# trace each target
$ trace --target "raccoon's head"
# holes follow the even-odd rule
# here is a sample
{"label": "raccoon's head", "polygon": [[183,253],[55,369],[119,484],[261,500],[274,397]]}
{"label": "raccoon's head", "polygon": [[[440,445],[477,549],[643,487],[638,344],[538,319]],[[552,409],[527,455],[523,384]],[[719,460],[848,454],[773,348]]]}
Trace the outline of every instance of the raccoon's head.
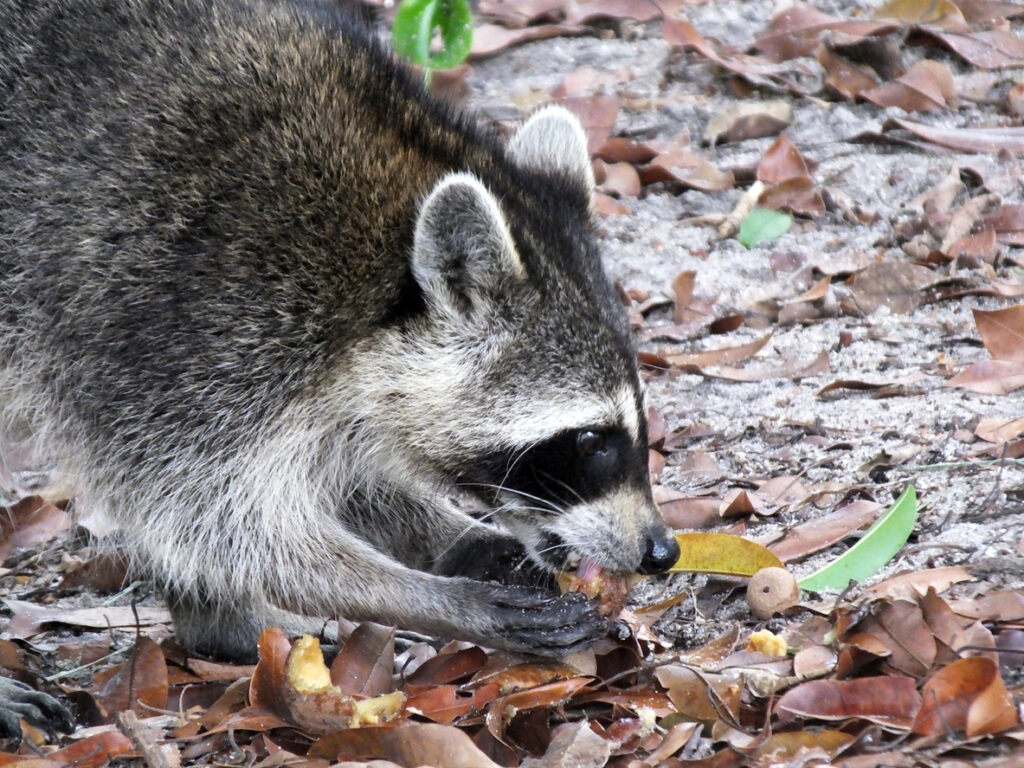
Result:
{"label": "raccoon's head", "polygon": [[490,507],[486,515],[519,538],[537,563],[554,570],[576,565],[583,557],[611,570],[653,572],[667,569],[679,554],[652,501],[647,472],[647,426],[635,350],[624,311],[603,270],[592,234],[590,203],[593,181],[584,133],[574,116],[560,108],[548,108],[533,116],[511,140],[504,158],[486,183],[469,173],[454,173],[439,181],[418,210],[411,269],[427,305],[422,317],[403,332],[403,390],[390,399],[393,422],[404,424],[403,441],[444,485],[471,493]]}

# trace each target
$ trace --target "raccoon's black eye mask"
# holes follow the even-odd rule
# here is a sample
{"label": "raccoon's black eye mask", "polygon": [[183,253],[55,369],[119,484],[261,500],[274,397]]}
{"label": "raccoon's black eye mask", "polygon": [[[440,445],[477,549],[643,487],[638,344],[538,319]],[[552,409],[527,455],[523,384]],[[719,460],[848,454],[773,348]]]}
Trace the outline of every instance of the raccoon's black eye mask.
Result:
{"label": "raccoon's black eye mask", "polygon": [[461,483],[482,493],[492,504],[497,504],[503,492],[521,498],[531,511],[556,513],[569,506],[594,500],[623,485],[646,482],[646,451],[635,444],[629,434],[620,427],[594,426],[576,430],[568,430],[525,449],[500,451],[475,459],[462,475]]}

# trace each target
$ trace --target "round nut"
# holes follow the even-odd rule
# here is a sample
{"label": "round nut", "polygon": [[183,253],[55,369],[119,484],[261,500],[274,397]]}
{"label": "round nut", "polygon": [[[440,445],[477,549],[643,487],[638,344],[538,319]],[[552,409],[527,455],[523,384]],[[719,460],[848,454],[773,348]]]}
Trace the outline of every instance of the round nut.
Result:
{"label": "round nut", "polygon": [[784,568],[768,567],[760,570],[752,576],[747,588],[746,598],[752,613],[759,619],[766,620],[776,613],[781,612],[798,604],[800,597],[800,589],[793,575]]}

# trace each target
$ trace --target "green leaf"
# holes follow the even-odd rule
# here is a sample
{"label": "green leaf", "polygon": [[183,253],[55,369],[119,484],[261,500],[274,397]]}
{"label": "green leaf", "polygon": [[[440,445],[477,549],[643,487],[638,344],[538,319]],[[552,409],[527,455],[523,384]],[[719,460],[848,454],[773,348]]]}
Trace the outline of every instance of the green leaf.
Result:
{"label": "green leaf", "polygon": [[761,208],[756,208],[746,215],[739,226],[738,241],[748,249],[765,242],[776,239],[788,231],[792,223],[792,217],[785,213]]}
{"label": "green leaf", "polygon": [[[473,33],[473,22],[468,0],[402,0],[396,15],[392,30],[393,46],[397,53],[413,63],[429,69],[445,69],[457,66],[465,60],[471,48]],[[442,45],[440,50],[432,54],[431,47],[435,30],[440,30]]]}
{"label": "green leaf", "polygon": [[861,581],[870,577],[889,562],[905,543],[913,530],[917,517],[916,490],[912,485],[907,487],[893,506],[874,523],[857,543],[831,563],[798,582],[801,588],[812,591],[845,589],[852,580]]}

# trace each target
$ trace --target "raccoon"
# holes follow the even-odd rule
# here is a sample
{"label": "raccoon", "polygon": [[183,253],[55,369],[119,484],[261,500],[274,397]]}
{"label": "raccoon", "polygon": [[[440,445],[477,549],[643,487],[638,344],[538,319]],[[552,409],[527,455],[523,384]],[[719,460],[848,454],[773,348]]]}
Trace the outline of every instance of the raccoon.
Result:
{"label": "raccoon", "polygon": [[0,453],[17,453],[30,438],[35,454],[77,485],[81,507],[107,516],[123,529],[134,557],[166,592],[179,640],[191,651],[240,660],[252,659],[258,633],[269,624],[303,632],[332,616],[373,621],[524,653],[560,655],[593,642],[606,622],[581,594],[560,595],[519,575],[568,569],[585,562],[623,573],[664,571],[678,552],[652,501],[648,482],[644,399],[625,313],[603,270],[591,223],[592,176],[583,130],[569,112],[551,106],[531,116],[508,141],[431,96],[366,27],[332,4],[298,0],[0,0],[0,430],[14,436]]}

